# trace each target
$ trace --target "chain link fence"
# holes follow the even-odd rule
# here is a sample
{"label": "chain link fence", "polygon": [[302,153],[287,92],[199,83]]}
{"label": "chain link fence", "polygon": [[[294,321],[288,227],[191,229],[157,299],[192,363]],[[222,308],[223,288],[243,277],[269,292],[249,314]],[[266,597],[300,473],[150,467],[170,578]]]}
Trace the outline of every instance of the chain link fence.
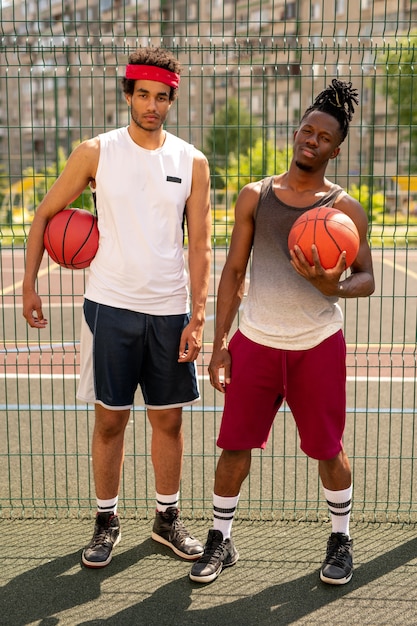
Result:
{"label": "chain link fence", "polygon": [[[44,257],[37,283],[50,324],[43,333],[27,328],[22,316],[21,291],[27,236],[36,206],[62,169],[73,147],[83,139],[128,123],[128,111],[119,85],[129,53],[141,45],[169,47],[179,58],[183,67],[179,99],[171,109],[167,128],[205,152],[211,166],[214,255],[203,350],[198,363],[202,402],[184,413],[185,454],[181,508],[192,516],[211,515],[211,493],[218,451],[215,442],[224,400],[210,387],[207,372],[213,334],[216,292],[233,225],[233,206],[238,191],[245,183],[287,169],[292,137],[304,109],[333,78],[348,80],[359,90],[361,100],[340,156],[329,166],[327,174],[361,201],[370,219],[369,237],[375,265],[376,291],[370,299],[343,301],[348,349],[348,403],[345,445],[354,467],[355,519],[415,521],[417,442],[416,426],[417,220],[416,33],[417,6],[410,0],[357,0],[240,1],[66,0],[2,0],[0,58],[0,273],[1,279],[0,504],[2,517],[89,515],[95,508],[90,455],[93,407],[80,404],[75,397],[79,360],[79,332],[82,298],[88,271],[63,270]],[[242,491],[238,515],[249,518],[316,519],[327,515],[314,463],[298,451],[298,438],[289,409],[285,406],[279,413],[266,451],[255,452],[251,474]],[[154,506],[154,485],[150,459],[149,432],[140,392],[126,434],[126,457],[119,508],[124,515],[146,516]],[[93,207],[88,189],[73,206]]]}

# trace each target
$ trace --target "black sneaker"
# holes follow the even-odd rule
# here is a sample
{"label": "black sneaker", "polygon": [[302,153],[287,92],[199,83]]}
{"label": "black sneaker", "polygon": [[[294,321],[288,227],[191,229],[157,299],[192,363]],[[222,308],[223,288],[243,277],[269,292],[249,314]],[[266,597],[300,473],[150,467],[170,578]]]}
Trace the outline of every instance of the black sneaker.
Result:
{"label": "black sneaker", "polygon": [[224,540],[222,532],[218,530],[211,529],[208,534],[203,556],[193,565],[189,576],[192,581],[203,583],[209,583],[217,578],[223,568],[233,566],[239,558],[239,554],[234,545],[233,541],[229,538]]}
{"label": "black sneaker", "polygon": [[96,517],[95,527],[93,536],[90,542],[84,549],[82,553],[82,562],[86,567],[95,568],[105,567],[110,563],[112,556],[112,550],[120,541],[121,537],[119,517],[110,513],[98,513]]}
{"label": "black sneaker", "polygon": [[324,582],[329,584],[338,585],[346,584],[351,580],[353,573],[353,542],[346,534],[340,533],[332,533],[328,540],[326,557],[323,563],[320,573],[320,579]]}
{"label": "black sneaker", "polygon": [[164,512],[156,512],[151,537],[156,541],[171,548],[177,555],[187,560],[194,560],[199,558],[203,553],[203,546],[201,542],[189,534],[179,516],[179,509],[174,507],[170,507]]}

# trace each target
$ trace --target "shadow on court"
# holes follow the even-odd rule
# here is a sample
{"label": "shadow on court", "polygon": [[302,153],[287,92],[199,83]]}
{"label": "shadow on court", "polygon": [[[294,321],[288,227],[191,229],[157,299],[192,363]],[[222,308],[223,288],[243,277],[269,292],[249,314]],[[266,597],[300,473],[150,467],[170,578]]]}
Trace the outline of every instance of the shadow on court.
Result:
{"label": "shadow on court", "polygon": [[[40,520],[11,521],[1,520],[2,538],[9,536],[12,540],[3,561],[3,585],[0,589],[0,623],[5,626],[69,624],[129,626],[139,624],[164,626],[172,623],[195,626],[229,624],[250,626],[260,624],[320,624],[397,625],[414,624],[417,596],[417,527],[389,524],[356,524],[353,529],[356,569],[351,583],[341,587],[324,585],[319,580],[318,573],[328,531],[325,524],[299,523],[239,522],[234,536],[242,557],[236,566],[224,571],[214,583],[203,586],[188,580],[189,564],[176,558],[169,550],[149,539],[149,522],[123,521],[125,550],[116,548],[112,564],[101,570],[87,570],[80,565],[80,537],[90,538],[91,524],[77,520],[57,520],[53,524]],[[198,521],[198,534],[202,537],[207,523]],[[71,550],[58,556],[51,555],[70,546]]]}

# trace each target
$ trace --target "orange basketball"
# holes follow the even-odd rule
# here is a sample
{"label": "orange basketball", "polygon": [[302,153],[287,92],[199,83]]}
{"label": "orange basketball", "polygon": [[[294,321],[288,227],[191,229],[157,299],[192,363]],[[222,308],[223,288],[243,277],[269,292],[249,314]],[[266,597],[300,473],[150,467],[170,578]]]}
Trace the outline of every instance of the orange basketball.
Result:
{"label": "orange basketball", "polygon": [[98,249],[99,235],[97,224],[97,219],[91,212],[81,209],[65,209],[57,213],[48,223],[44,235],[44,245],[51,259],[64,268],[75,269],[82,269],[88,267],[93,259]]}
{"label": "orange basketball", "polygon": [[355,260],[359,250],[360,238],[356,227],[351,218],[341,211],[331,207],[318,207],[305,212],[295,221],[289,233],[288,244],[289,249],[293,251],[294,245],[298,245],[310,264],[314,265],[311,248],[312,244],[316,245],[322,267],[326,269],[333,268],[336,264],[341,253],[346,250],[346,267],[350,266]]}

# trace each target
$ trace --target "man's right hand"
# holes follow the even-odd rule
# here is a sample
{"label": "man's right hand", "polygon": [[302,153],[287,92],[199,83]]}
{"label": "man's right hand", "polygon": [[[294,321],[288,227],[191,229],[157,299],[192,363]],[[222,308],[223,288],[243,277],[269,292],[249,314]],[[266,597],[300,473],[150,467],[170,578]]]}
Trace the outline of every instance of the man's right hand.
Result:
{"label": "man's right hand", "polygon": [[[225,386],[230,383],[231,363],[231,357],[228,350],[224,345],[221,348],[213,350],[212,358],[208,367],[211,385],[216,389],[222,393],[225,393]],[[224,370],[224,380],[220,379],[220,370]]]}
{"label": "man's right hand", "polygon": [[23,315],[27,322],[31,327],[41,329],[46,327],[48,320],[43,316],[42,307],[42,303],[41,299],[34,289],[30,291],[23,293]]}

